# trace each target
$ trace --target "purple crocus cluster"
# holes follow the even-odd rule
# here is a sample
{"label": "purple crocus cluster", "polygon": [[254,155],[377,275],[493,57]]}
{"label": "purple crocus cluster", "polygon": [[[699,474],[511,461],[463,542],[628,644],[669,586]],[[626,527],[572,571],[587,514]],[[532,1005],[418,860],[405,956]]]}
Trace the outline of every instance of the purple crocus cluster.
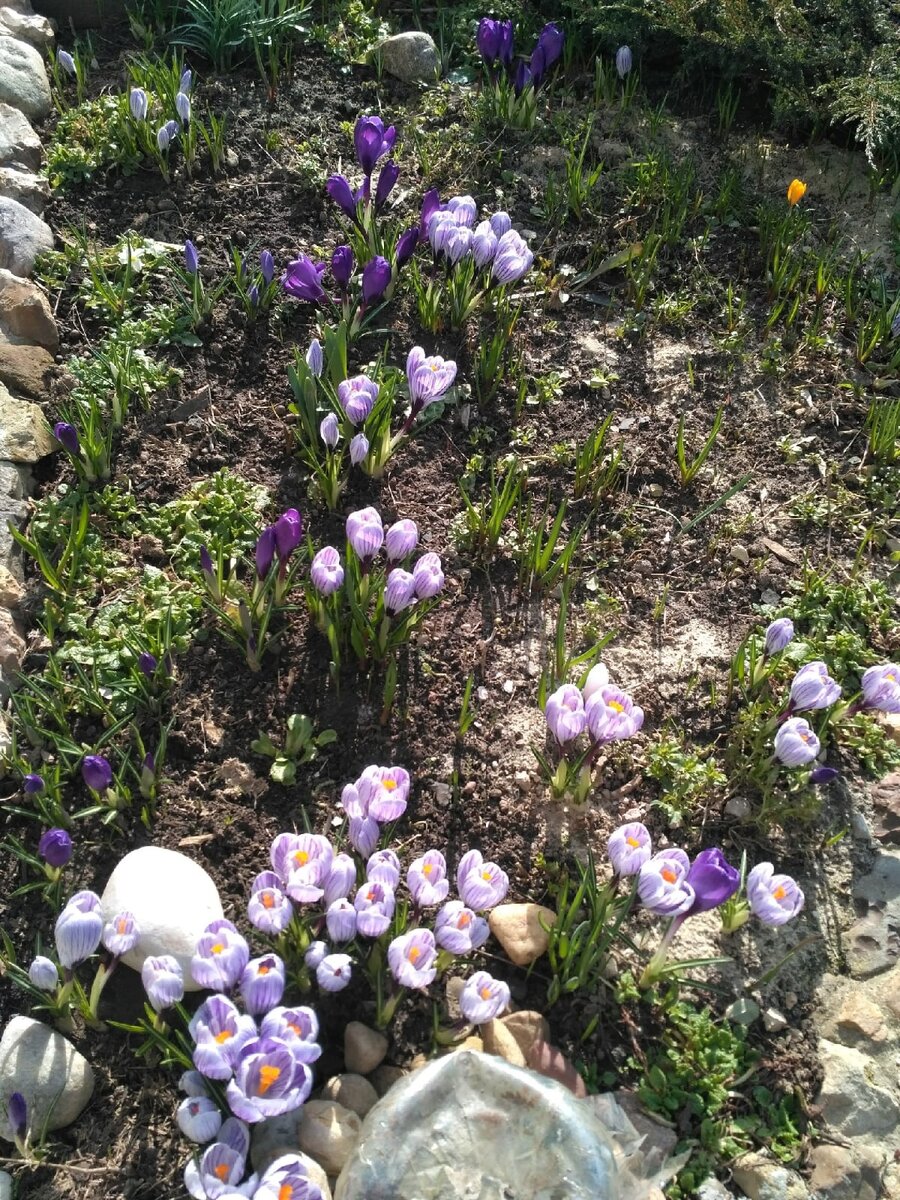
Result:
{"label": "purple crocus cluster", "polygon": [[520,58],[516,60],[514,48],[514,32],[512,22],[483,18],[479,24],[476,36],[476,44],[492,78],[496,78],[498,68],[503,68],[512,83],[516,96],[520,97],[530,86],[536,93],[545,81],[548,71],[561,57],[564,44],[564,33],[555,23],[548,23],[542,29],[529,59]]}
{"label": "purple crocus cluster", "polygon": [[510,217],[504,212],[498,212],[476,224],[478,213],[476,201],[470,196],[454,196],[442,205],[438,192],[434,190],[427,193],[423,203],[420,228],[431,247],[437,264],[444,263],[450,271],[460,263],[473,263],[476,270],[485,274],[488,284],[501,285],[519,282],[531,268],[535,257],[521,236],[513,229]]}
{"label": "purple crocus cluster", "polygon": [[399,169],[389,155],[396,141],[396,130],[394,126],[386,128],[378,116],[364,115],[357,120],[354,130],[354,144],[358,162],[363,174],[363,181],[360,187],[354,190],[345,176],[339,173],[330,176],[326,184],[326,191],[330,197],[352,221],[362,229],[364,224],[360,217],[360,205],[368,206],[373,201],[371,177],[380,159],[387,158],[380,170],[374,193],[374,211],[379,213],[384,206],[399,177]]}
{"label": "purple crocus cluster", "polygon": [[[187,67],[181,74],[178,92],[175,97],[175,106],[177,119],[169,119],[158,128],[156,134],[156,144],[160,153],[166,152],[177,136],[190,124],[192,113],[191,91],[192,85],[192,71]],[[141,125],[147,120],[150,109],[150,98],[146,90],[140,87],[133,87],[129,94],[129,110],[134,121]]]}
{"label": "purple crocus cluster", "polygon": [[194,1095],[194,1072],[187,1072],[181,1082],[182,1090],[187,1091],[188,1097],[179,1110],[179,1125],[186,1133],[186,1126],[194,1133],[214,1129],[210,1137],[191,1139],[204,1143],[212,1137],[216,1139],[198,1158],[192,1158],[185,1168],[184,1181],[188,1194],[196,1200],[322,1200],[321,1189],[309,1178],[305,1162],[297,1155],[291,1154],[280,1156],[260,1174],[254,1173],[244,1182],[251,1142],[249,1126],[242,1121],[230,1116],[223,1122],[216,1105],[203,1094]]}
{"label": "purple crocus cluster", "polygon": [[568,748],[584,732],[588,733],[592,746],[599,747],[612,742],[632,737],[642,728],[644,717],[643,711],[627,693],[611,684],[608,670],[603,663],[597,663],[590,671],[581,690],[573,684],[564,684],[547,699],[544,716],[551,733],[561,747]]}

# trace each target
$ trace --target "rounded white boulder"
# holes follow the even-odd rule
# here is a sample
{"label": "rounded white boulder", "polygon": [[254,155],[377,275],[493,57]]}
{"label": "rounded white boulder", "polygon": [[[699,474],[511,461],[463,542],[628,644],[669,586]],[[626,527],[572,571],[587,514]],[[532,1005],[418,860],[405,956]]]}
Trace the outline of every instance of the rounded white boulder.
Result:
{"label": "rounded white boulder", "polygon": [[198,939],[209,923],[224,916],[222,905],[214,881],[201,866],[183,854],[160,847],[147,846],[130,852],[116,866],[101,897],[102,913],[105,922],[124,911],[133,913],[141,933],[136,947],[122,958],[123,963],[139,971],[147,957],[168,954],[174,956],[183,968],[186,991],[200,991],[190,972],[191,962]]}

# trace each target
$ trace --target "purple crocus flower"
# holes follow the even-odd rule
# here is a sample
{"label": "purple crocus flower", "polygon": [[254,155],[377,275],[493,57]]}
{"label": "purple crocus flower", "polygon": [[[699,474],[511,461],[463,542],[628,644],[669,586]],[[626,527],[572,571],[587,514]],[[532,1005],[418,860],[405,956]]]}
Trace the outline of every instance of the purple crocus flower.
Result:
{"label": "purple crocus flower", "polygon": [[364,267],[362,275],[362,295],[364,303],[369,306],[381,300],[392,279],[392,269],[390,263],[384,258],[380,256],[374,256]]}
{"label": "purple crocus flower", "polygon": [[368,882],[386,883],[392,890],[396,890],[399,884],[401,876],[401,866],[399,858],[393,850],[386,848],[375,852],[368,859],[366,866],[366,878]]}
{"label": "purple crocus flower", "polygon": [[129,97],[129,107],[133,118],[137,121],[142,121],[146,119],[149,108],[149,100],[147,92],[141,88],[137,87],[131,89]]}
{"label": "purple crocus flower", "polygon": [[316,553],[310,567],[310,580],[317,592],[324,596],[330,595],[340,589],[344,580],[344,572],[338,551],[332,547],[326,546]]}
{"label": "purple crocus flower", "polygon": [[352,221],[357,222],[358,217],[356,197],[348,181],[343,175],[337,174],[330,176],[326,183],[326,191],[329,196]]}
{"label": "purple crocus flower", "polygon": [[472,255],[474,242],[472,230],[466,227],[454,226],[448,235],[444,249],[450,264],[454,265],[463,259]]}
{"label": "purple crocus flower", "polygon": [[182,72],[179,85],[179,90],[187,94],[190,94],[192,86],[192,70],[189,68],[185,68]]}
{"label": "purple crocus flower", "polygon": [[389,572],[384,589],[384,606],[388,613],[398,614],[416,602],[416,582],[413,574],[401,568],[394,568]]}
{"label": "purple crocus flower", "polygon": [[253,881],[247,912],[248,918],[253,926],[263,932],[275,936],[285,930],[293,917],[293,906],[290,900],[281,889],[281,880],[273,871],[267,871],[259,874]]}
{"label": "purple crocus flower", "polygon": [[296,1059],[289,1044],[281,1039],[266,1037],[247,1043],[241,1050],[235,1069],[234,1077],[227,1086],[226,1095],[231,1111],[242,1120],[252,1124],[298,1108],[308,1097],[312,1087],[313,1075],[308,1065]]}
{"label": "purple crocus flower", "polygon": [[421,242],[429,239],[429,227],[432,217],[442,208],[438,189],[434,188],[424,194],[420,215],[419,236]]}
{"label": "purple crocus flower", "polygon": [[232,1001],[221,995],[214,995],[205,1000],[197,1010],[189,1024],[189,1031],[195,1044],[192,1057],[196,1068],[203,1077],[223,1081],[229,1079],[233,1073],[235,1063],[242,1047],[258,1036],[256,1024],[252,1016],[241,1013]]}
{"label": "purple crocus flower", "polygon": [[198,1200],[227,1200],[247,1194],[242,1190],[238,1190],[245,1171],[246,1155],[221,1140],[213,1143],[207,1148],[198,1163],[193,1157],[187,1164],[184,1174],[184,1182],[189,1195]]}
{"label": "purple crocus flower", "polygon": [[437,943],[440,947],[455,955],[467,954],[483,945],[487,940],[490,932],[487,920],[479,916],[459,899],[446,902],[438,913],[435,920],[435,935]]}
{"label": "purple crocus flower", "polygon": [[276,551],[280,560],[284,563],[299,545],[302,538],[303,528],[303,520],[298,510],[291,508],[282,513],[274,525],[274,531]]}
{"label": "purple crocus flower", "polygon": [[502,40],[501,22],[484,16],[480,21],[476,35],[476,46],[481,56],[489,65],[493,65],[499,58]]}
{"label": "purple crocus flower", "polygon": [[436,849],[428,851],[411,863],[407,873],[407,885],[416,908],[429,908],[443,903],[449,891],[449,881],[446,876],[446,862],[442,853]]}
{"label": "purple crocus flower", "polygon": [[538,37],[537,46],[543,51],[545,68],[548,69],[558,61],[562,54],[564,43],[564,33],[556,23],[550,22],[543,27]]}
{"label": "purple crocus flower", "polygon": [[357,928],[357,915],[355,907],[345,896],[332,902],[326,910],[326,926],[329,937],[334,943],[343,943],[351,940],[356,936]]}
{"label": "purple crocus flower", "polygon": [[208,1094],[207,1087],[205,1080],[201,1073],[195,1070],[191,1069],[183,1072],[178,1081],[178,1089],[189,1096],[203,1096]]}
{"label": "purple crocus flower", "polygon": [[457,226],[471,228],[475,223],[477,216],[477,203],[471,195],[458,195],[449,199],[447,203],[447,209],[452,215]]}
{"label": "purple crocus flower", "polygon": [[337,899],[345,898],[356,884],[356,864],[350,856],[344,853],[339,853],[333,858],[328,875],[324,882],[323,903],[327,906]]}
{"label": "purple crocus flower", "polygon": [[649,832],[641,822],[634,822],[618,827],[609,838],[607,849],[614,873],[620,877],[628,877],[637,874],[641,868],[652,857],[652,846]]}
{"label": "purple crocus flower", "polygon": [[184,981],[181,967],[177,959],[170,955],[148,956],[143,963],[141,973],[142,982],[151,1005],[157,1013],[161,1012],[179,1002],[184,994]]}
{"label": "purple crocus flower", "polygon": [[15,1091],[9,1097],[7,1104],[8,1125],[14,1142],[18,1148],[24,1147],[27,1138],[28,1110],[26,1101],[22,1093]]}
{"label": "purple crocus flower", "polygon": [[553,693],[547,700],[544,712],[545,720],[550,731],[560,745],[564,745],[578,736],[584,731],[586,722],[582,693],[574,685],[564,684]]}
{"label": "purple crocus flower", "polygon": [[159,152],[164,152],[168,150],[171,141],[171,137],[167,125],[158,128],[156,137],[157,145]]}
{"label": "purple crocus flower", "polygon": [[752,868],[747,878],[747,899],[751,910],[765,925],[780,926],[792,919],[802,910],[805,900],[803,892],[792,877],[782,874],[775,874],[773,863],[763,862]]}
{"label": "purple crocus flower", "polygon": [[685,882],[694,890],[695,900],[686,915],[691,915],[708,911],[718,907],[729,899],[738,891],[741,881],[741,872],[729,864],[719,848],[710,848],[701,852],[693,859]]}
{"label": "purple crocus flower", "polygon": [[249,945],[231,921],[224,919],[217,919],[207,926],[197,943],[191,966],[191,973],[195,981],[200,987],[219,992],[229,991],[236,985],[249,961],[250,954]]}
{"label": "purple crocus flower", "polygon": [[263,1014],[280,1003],[284,991],[286,980],[284,963],[278,955],[270,954],[249,961],[242,971],[240,978],[240,992],[246,1008],[253,1016]]}
{"label": "purple crocus flower", "polygon": [[528,86],[533,83],[533,78],[531,70],[529,66],[524,60],[520,60],[516,68],[513,78],[513,85],[515,97],[520,98]]}
{"label": "purple crocus flower", "polygon": [[309,1063],[317,1061],[321,1056],[322,1050],[317,1041],[319,1025],[315,1012],[310,1007],[302,1006],[291,1008],[279,1006],[267,1013],[260,1024],[260,1036],[277,1038],[286,1042],[291,1048],[298,1061]]}
{"label": "purple crocus flower", "polygon": [[509,882],[508,877],[496,863],[485,861],[478,850],[470,850],[461,859],[457,869],[457,890],[462,901],[470,908],[478,912],[486,910],[502,902],[508,892]]}
{"label": "purple crocus flower", "polygon": [[818,766],[811,771],[808,779],[809,783],[816,785],[821,785],[829,783],[838,777],[839,773],[836,769],[824,766]]}
{"label": "purple crocus flower", "polygon": [[39,955],[34,958],[29,967],[28,972],[29,979],[33,986],[41,990],[49,992],[54,992],[59,984],[59,974],[57,966],[48,957]]}
{"label": "purple crocus flower", "polygon": [[327,448],[332,449],[336,447],[340,439],[340,429],[337,415],[331,411],[322,420],[319,427],[319,434],[323,443]]}
{"label": "purple crocus flower", "polygon": [[324,941],[318,940],[311,943],[304,954],[304,962],[310,969],[315,970],[322,961],[329,954],[329,947]]}
{"label": "purple crocus flower", "polygon": [[893,662],[869,667],[864,673],[861,680],[862,698],[862,707],[890,713],[900,712],[900,665]]}
{"label": "purple crocus flower", "polygon": [[38,854],[52,868],[60,868],[64,866],[70,861],[73,851],[73,845],[71,837],[65,830],[58,828],[52,828],[44,833],[38,842]]}
{"label": "purple crocus flower", "polygon": [[352,847],[361,857],[367,857],[373,852],[378,843],[380,835],[380,829],[378,823],[370,817],[351,817],[348,828],[348,839]]}
{"label": "purple crocus flower", "polygon": [[352,975],[352,959],[346,954],[327,954],[315,968],[317,983],[323,991],[334,993],[342,990],[349,985]]}
{"label": "purple crocus flower", "polygon": [[393,126],[385,130],[382,120],[375,116],[363,116],[358,119],[354,131],[354,143],[359,163],[365,176],[370,177],[378,160],[392,149],[396,139],[396,131]]}
{"label": "purple crocus flower", "polygon": [[87,755],[82,761],[81,771],[84,782],[90,789],[96,792],[105,792],[113,783],[113,773],[110,765],[105,757],[97,755]]}
{"label": "purple crocus flower", "polygon": [[800,668],[793,679],[790,692],[790,710],[795,711],[811,709],[823,709],[829,707],[838,700],[841,694],[841,686],[830,677],[826,664],[817,660]]}
{"label": "purple crocus flower", "polygon": [[126,911],[122,911],[112,918],[104,927],[102,935],[102,942],[113,958],[118,959],[133,950],[140,938],[140,930],[133,913]]}
{"label": "purple crocus flower", "polygon": [[267,286],[272,283],[275,273],[275,264],[273,254],[267,249],[263,249],[260,253],[260,268],[264,282]]}
{"label": "purple crocus flower", "polygon": [[255,563],[258,578],[262,580],[268,575],[274,560],[276,546],[274,525],[264,528],[257,541],[255,549]]}
{"label": "purple crocus flower", "polygon": [[631,71],[633,63],[633,58],[631,49],[627,45],[623,45],[618,48],[615,57],[616,68],[620,78],[624,79],[627,74]]}
{"label": "purple crocus flower", "polygon": [[199,268],[199,254],[196,246],[191,240],[187,240],[184,245],[184,260],[187,271],[192,275],[196,275]]}
{"label": "purple crocus flower", "polygon": [[158,659],[151,653],[146,651],[139,654],[137,665],[142,674],[150,679],[155,673],[158,665]]}
{"label": "purple crocus flower", "polygon": [[516,282],[523,278],[531,268],[535,257],[519,234],[514,229],[510,229],[499,237],[491,271],[492,277],[498,284],[507,284]]}
{"label": "purple crocus flower", "polygon": [[415,550],[418,544],[418,530],[415,522],[409,519],[401,519],[390,526],[385,533],[385,549],[390,562],[399,562],[410,556]]}
{"label": "purple crocus flower", "polygon": [[384,206],[400,175],[400,169],[392,160],[388,160],[381,169],[375,193],[374,207],[376,212],[380,212]]}
{"label": "purple crocus flower", "polygon": [[384,531],[381,517],[373,506],[351,513],[348,517],[346,523],[347,538],[353,550],[363,563],[370,563],[380,550],[384,540]]}
{"label": "purple crocus flower", "polygon": [[322,1200],[322,1192],[310,1179],[306,1165],[297,1154],[288,1154],[280,1157],[263,1172],[259,1184],[253,1195],[253,1200]]}
{"label": "purple crocus flower", "polygon": [[191,119],[192,111],[190,97],[184,92],[180,91],[176,94],[175,101],[175,106],[177,114],[183,125],[189,124]]}
{"label": "purple crocus flower", "polygon": [[282,277],[282,286],[289,295],[316,304],[322,303],[327,297],[321,282],[321,277],[325,269],[324,264],[317,264],[301,253],[298,258],[289,263]]}
{"label": "purple crocus flower", "polygon": [[197,1097],[188,1097],[183,1100],[176,1111],[176,1123],[184,1136],[195,1143],[203,1145],[213,1140],[218,1134],[222,1124],[222,1117],[217,1104],[208,1095]]}
{"label": "purple crocus flower", "polygon": [[512,228],[512,223],[511,219],[507,213],[503,211],[498,211],[489,218],[489,222],[492,230],[499,240],[502,236]]}
{"label": "purple crocus flower", "polygon": [[355,268],[355,260],[352,248],[348,245],[337,246],[333,253],[331,261],[332,275],[342,290],[346,290],[353,276]]}
{"label": "purple crocus flower", "polygon": [[693,889],[687,882],[690,863],[687,854],[679,848],[669,848],[655,854],[641,867],[638,876],[638,895],[643,905],[658,916],[673,917],[688,913],[696,898]]}
{"label": "purple crocus flower", "polygon": [[59,66],[70,76],[74,76],[77,72],[75,60],[73,56],[68,52],[58,47],[56,56],[56,60]]}
{"label": "purple crocus flower", "polygon": [[270,853],[273,869],[284,883],[287,894],[298,903],[313,903],[324,896],[324,884],[329,874],[334,856],[333,848],[325,836],[309,834],[280,834],[273,842]]}
{"label": "purple crocus flower", "polygon": [[22,790],[25,794],[30,795],[40,794],[45,788],[45,783],[43,779],[39,774],[31,773],[25,775],[23,779]]}
{"label": "purple crocus flower", "polygon": [[74,425],[66,422],[57,422],[54,427],[54,435],[67,452],[73,456],[78,456],[80,449],[80,442],[77,430]]}
{"label": "purple crocus flower", "polygon": [[407,357],[406,370],[408,388],[413,410],[416,414],[424,408],[442,398],[454,382],[457,372],[456,363],[438,356],[426,356],[423,347],[412,347]]}
{"label": "purple crocus flower", "polygon": [[764,647],[766,655],[771,655],[783,651],[794,637],[794,626],[792,621],[786,617],[775,619],[766,627],[764,638]]}
{"label": "purple crocus flower", "polygon": [[489,220],[484,220],[474,230],[472,240],[472,251],[476,266],[480,269],[491,263],[496,253],[498,244],[498,237],[492,228]]}
{"label": "purple crocus flower", "polygon": [[494,978],[486,970],[474,973],[465,983],[459,997],[460,1010],[467,1021],[476,1025],[486,1024],[500,1015],[509,1005],[511,997],[510,990],[507,984]]}
{"label": "purple crocus flower", "polygon": [[434,935],[430,930],[419,928],[410,931],[394,939],[388,947],[388,964],[393,977],[400,986],[413,989],[425,989],[434,981],[437,972],[434,964],[437,956],[437,949]]}
{"label": "purple crocus flower", "polygon": [[339,383],[337,391],[339,401],[350,423],[355,426],[365,421],[371,413],[379,394],[379,384],[364,375],[360,375]]}
{"label": "purple crocus flower", "polygon": [[774,754],[787,767],[794,767],[807,765],[817,757],[820,751],[820,741],[806,720],[802,718],[789,718],[779,727],[774,740]]}
{"label": "purple crocus flower", "polygon": [[410,776],[404,768],[397,766],[388,767],[369,765],[362,773],[356,784],[357,789],[366,814],[378,822],[390,822],[398,819],[406,810],[410,787]]}
{"label": "purple crocus flower", "polygon": [[588,728],[594,742],[600,745],[634,736],[642,727],[644,718],[643,710],[635,704],[630,696],[619,689],[608,685],[600,688],[590,697],[585,706],[585,715]]}
{"label": "purple crocus flower", "polygon": [[369,882],[358,890],[354,899],[354,905],[357,915],[357,931],[362,936],[372,938],[380,937],[389,928],[395,907],[395,900],[393,890],[387,883]]}
{"label": "purple crocus flower", "polygon": [[56,921],[54,932],[57,955],[61,966],[66,970],[70,970],[89,957],[95,952],[100,942],[103,930],[103,920],[100,914],[100,898],[92,891],[81,891],[72,896]]}
{"label": "purple crocus flower", "polygon": [[348,449],[350,460],[352,465],[360,465],[366,458],[369,452],[370,444],[364,433],[359,432],[349,442]]}
{"label": "purple crocus flower", "polygon": [[586,704],[592,696],[610,683],[609,670],[603,662],[597,662],[588,673],[582,688],[582,694]]}
{"label": "purple crocus flower", "polygon": [[321,377],[324,367],[324,354],[320,343],[318,339],[313,339],[310,344],[305,359],[307,365],[312,375],[317,378]]}
{"label": "purple crocus flower", "polygon": [[413,226],[402,233],[397,241],[394,254],[396,268],[400,270],[413,256],[420,239],[420,231],[418,226]]}

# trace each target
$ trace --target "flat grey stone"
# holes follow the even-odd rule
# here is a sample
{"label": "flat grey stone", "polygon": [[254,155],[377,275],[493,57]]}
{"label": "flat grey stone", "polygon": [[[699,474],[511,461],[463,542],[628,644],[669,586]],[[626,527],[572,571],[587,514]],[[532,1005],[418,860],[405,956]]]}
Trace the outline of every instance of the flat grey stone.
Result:
{"label": "flat grey stone", "polygon": [[13,37],[0,35],[0,101],[13,105],[30,118],[42,119],[49,113],[52,105],[49,83],[41,53],[31,44]]}
{"label": "flat grey stone", "polygon": [[440,70],[440,57],[435,43],[431,36],[421,31],[411,31],[398,34],[388,38],[380,43],[376,50],[384,70],[405,82],[435,82]]}
{"label": "flat grey stone", "polygon": [[11,395],[5,386],[0,382],[0,459],[18,463],[34,463],[57,450],[57,444],[39,406]]}
{"label": "flat grey stone", "polygon": [[819,1055],[824,1071],[823,1084],[816,1102],[829,1125],[846,1137],[885,1135],[895,1132],[900,1122],[900,1105],[887,1088],[877,1086],[872,1079],[871,1056],[857,1049],[821,1038],[819,1045]]}
{"label": "flat grey stone", "polygon": [[20,500],[30,493],[32,482],[29,469],[25,466],[7,461],[0,460],[0,513],[9,506],[5,502],[9,500]]}
{"label": "flat grey stone", "polygon": [[[94,1086],[94,1076],[90,1064],[68,1040],[48,1026],[25,1016],[15,1016],[7,1025],[0,1040],[0,1103],[5,1114],[9,1098],[13,1092],[21,1092],[28,1107],[29,1130],[37,1137],[45,1126],[50,1130],[64,1128],[76,1120],[91,1098]],[[0,1124],[0,1136],[9,1141],[7,1124]]]}
{"label": "flat grey stone", "polygon": [[854,924],[848,932],[846,940],[846,951],[851,973],[857,978],[867,978],[893,966],[900,957],[900,852],[883,850],[876,858],[872,871],[857,882],[853,889],[853,898],[867,902],[868,909]]}
{"label": "flat grey stone", "polygon": [[43,50],[50,46],[54,38],[53,26],[46,17],[7,6],[0,7],[0,32],[29,43],[37,49]]}
{"label": "flat grey stone", "polygon": [[16,200],[38,216],[42,213],[50,196],[50,183],[45,177],[10,166],[0,167],[0,195]]}
{"label": "flat grey stone", "polygon": [[31,275],[36,259],[41,255],[53,249],[54,241],[51,229],[41,218],[17,201],[6,197],[0,197],[0,268],[5,268],[20,276]]}
{"label": "flat grey stone", "polygon": [[737,1159],[732,1166],[733,1179],[750,1200],[808,1200],[809,1196],[808,1188],[800,1175],[760,1153],[750,1153]]}
{"label": "flat grey stone", "polygon": [[26,116],[12,105],[0,101],[0,166],[15,166],[28,170],[37,171],[41,162],[41,143]]}
{"label": "flat grey stone", "polygon": [[46,295],[36,284],[5,269],[0,269],[0,327],[10,341],[19,338],[38,344],[53,352],[58,349],[59,341],[58,329]]}

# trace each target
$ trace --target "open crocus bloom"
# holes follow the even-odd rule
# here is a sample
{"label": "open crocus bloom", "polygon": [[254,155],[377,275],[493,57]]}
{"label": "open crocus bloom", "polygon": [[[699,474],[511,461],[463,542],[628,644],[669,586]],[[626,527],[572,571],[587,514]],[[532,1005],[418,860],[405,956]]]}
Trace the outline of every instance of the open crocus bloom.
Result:
{"label": "open crocus bloom", "polygon": [[226,1093],[232,1112],[242,1120],[252,1123],[295,1109],[305,1101],[311,1090],[313,1077],[309,1067],[295,1056],[290,1044],[278,1038],[262,1037],[243,1045],[236,1064],[234,1077],[228,1085]]}
{"label": "open crocus bloom", "polygon": [[435,936],[437,945],[453,954],[459,955],[468,953],[484,944],[489,936],[489,923],[458,899],[445,903],[438,913],[435,922]]}
{"label": "open crocus bloom", "polygon": [[368,816],[379,822],[386,822],[398,819],[406,810],[410,784],[409,773],[403,767],[382,767],[373,765],[366,768],[356,784],[357,789]]}
{"label": "open crocus bloom", "polygon": [[460,994],[459,1002],[461,1011],[466,1020],[477,1025],[485,1024],[498,1016],[508,1007],[510,1000],[510,989],[505,983],[492,977],[488,972],[480,971],[473,974],[466,982]]}
{"label": "open crocus bloom", "polygon": [[418,411],[441,398],[453,384],[457,373],[456,363],[438,356],[426,356],[422,347],[415,347],[410,350],[407,359],[406,372],[410,398],[413,408]]}
{"label": "open crocus bloom", "polygon": [[820,741],[806,720],[802,718],[789,718],[779,728],[774,739],[774,755],[787,767],[805,766],[816,758],[820,750]]}
{"label": "open crocus bloom", "polygon": [[804,894],[797,883],[789,875],[775,874],[773,863],[765,862],[759,864],[751,870],[747,878],[747,898],[751,911],[766,925],[779,926],[792,919],[802,910],[805,901]]}
{"label": "open crocus bloom", "polygon": [[388,949],[388,963],[395,980],[403,987],[421,989],[428,987],[433,981],[436,975],[436,969],[433,964],[437,953],[434,935],[428,929],[414,929],[392,941]]}
{"label": "open crocus bloom", "polygon": [[792,683],[790,693],[791,710],[820,709],[828,707],[837,701],[841,694],[841,686],[830,677],[826,664],[821,661],[814,661],[800,668],[797,672]]}
{"label": "open crocus bloom", "polygon": [[658,852],[641,867],[638,879],[638,895],[643,905],[657,915],[672,917],[685,913],[691,908],[695,900],[695,893],[687,881],[690,864],[687,854],[682,849],[672,848]]}
{"label": "open crocus bloom", "polygon": [[324,883],[328,876],[334,856],[334,849],[324,836],[309,834],[281,834],[273,841],[270,856],[274,871],[284,883],[287,894],[298,903],[309,903],[320,899],[324,893]]}
{"label": "open crocus bloom", "polygon": [[407,875],[407,884],[415,905],[420,908],[432,907],[442,903],[446,899],[449,889],[449,881],[446,877],[446,861],[439,850],[429,850],[422,856],[411,863]]}
{"label": "open crocus bloom", "polygon": [[260,1036],[280,1039],[290,1046],[295,1058],[300,1062],[311,1063],[317,1060],[321,1054],[321,1047],[317,1042],[319,1027],[315,1012],[305,1005],[292,1008],[284,1007],[273,1008],[262,1020],[260,1027]]}
{"label": "open crocus bloom", "polygon": [[580,735],[585,729],[585,714],[582,693],[574,685],[564,684],[548,697],[544,712],[545,720],[550,731],[559,744],[563,745]]}
{"label": "open crocus bloom", "polygon": [[188,1026],[195,1043],[193,1058],[195,1067],[205,1077],[218,1080],[226,1080],[230,1078],[241,1049],[245,1044],[257,1037],[256,1023],[251,1016],[241,1013],[231,1001],[223,996],[216,995],[209,998],[199,1007]]}
{"label": "open crocus bloom", "polygon": [[643,710],[635,704],[629,695],[617,688],[607,685],[601,687],[591,695],[585,706],[585,715],[590,734],[596,743],[602,744],[631,737],[642,728],[644,717]]}
{"label": "open crocus bloom", "polygon": [[636,875],[652,855],[652,846],[649,832],[641,822],[635,822],[618,827],[610,837],[608,844],[608,854],[615,874],[624,877]]}

